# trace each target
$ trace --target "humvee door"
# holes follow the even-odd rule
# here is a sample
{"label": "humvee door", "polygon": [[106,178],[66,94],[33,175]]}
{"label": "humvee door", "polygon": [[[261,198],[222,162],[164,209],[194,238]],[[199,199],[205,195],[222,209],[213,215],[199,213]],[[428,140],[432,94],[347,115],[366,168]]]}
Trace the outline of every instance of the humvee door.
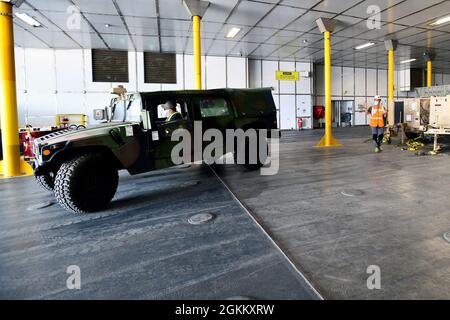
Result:
{"label": "humvee door", "polygon": [[[171,154],[173,147],[179,143],[179,141],[172,141],[171,138],[174,131],[178,129],[185,129],[189,131],[192,139],[193,131],[192,120],[191,116],[192,112],[189,97],[181,96],[169,97],[165,96],[153,99],[150,103],[152,121],[151,140],[150,144],[155,165],[155,169],[158,169],[173,166],[174,164],[171,159]],[[167,121],[166,110],[163,109],[163,105],[168,100],[175,102],[177,111],[181,114],[181,119],[171,121]]]}
{"label": "humvee door", "polygon": [[[226,129],[234,129],[234,113],[230,101],[227,96],[216,94],[210,94],[206,93],[198,95],[193,98],[194,115],[195,121],[201,121],[202,125],[202,136],[209,129],[215,129],[221,131],[223,138],[223,149],[219,155],[214,158],[216,159],[227,152],[225,140],[226,134]],[[203,141],[203,151],[207,145],[211,143],[210,141]]]}

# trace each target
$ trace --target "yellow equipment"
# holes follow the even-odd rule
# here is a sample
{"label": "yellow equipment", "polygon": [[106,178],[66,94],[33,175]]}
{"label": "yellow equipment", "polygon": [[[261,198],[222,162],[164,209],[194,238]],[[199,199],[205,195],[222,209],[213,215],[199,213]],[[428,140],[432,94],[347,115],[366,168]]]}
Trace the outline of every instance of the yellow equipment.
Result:
{"label": "yellow equipment", "polygon": [[82,114],[56,114],[56,126],[59,127],[73,125],[82,125],[80,126],[86,127],[87,122],[86,119],[86,115]]}

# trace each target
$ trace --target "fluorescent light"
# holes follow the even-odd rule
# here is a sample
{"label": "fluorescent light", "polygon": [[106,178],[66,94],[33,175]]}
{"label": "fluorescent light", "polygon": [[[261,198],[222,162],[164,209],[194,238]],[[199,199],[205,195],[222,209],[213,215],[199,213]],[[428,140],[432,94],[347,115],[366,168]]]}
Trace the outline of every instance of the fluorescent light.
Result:
{"label": "fluorescent light", "polygon": [[400,61],[401,64],[412,62],[418,60],[414,58],[412,59],[411,59]]}
{"label": "fluorescent light", "polygon": [[450,15],[439,19],[429,25],[438,25],[443,24],[449,22],[450,22]]}
{"label": "fluorescent light", "polygon": [[226,38],[233,38],[239,33],[241,29],[239,28],[233,27],[233,29],[232,27],[228,33],[227,32]]}
{"label": "fluorescent light", "polygon": [[358,46],[353,49],[358,50],[359,50],[373,46],[376,43],[370,42],[368,43],[366,43]]}
{"label": "fluorescent light", "polygon": [[32,17],[25,13],[17,13],[16,11],[15,15],[20,19],[30,25],[34,27],[41,27],[42,25],[36,20]]}

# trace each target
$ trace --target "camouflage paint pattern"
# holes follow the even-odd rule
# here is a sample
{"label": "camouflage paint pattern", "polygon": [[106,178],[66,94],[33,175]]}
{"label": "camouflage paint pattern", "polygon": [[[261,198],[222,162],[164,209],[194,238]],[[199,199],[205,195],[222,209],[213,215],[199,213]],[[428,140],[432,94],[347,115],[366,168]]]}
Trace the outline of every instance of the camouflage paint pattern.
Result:
{"label": "camouflage paint pattern", "polygon": [[[227,99],[230,104],[230,114],[224,117],[196,119],[194,115],[190,115],[189,120],[185,120],[175,123],[165,123],[157,126],[152,118],[152,130],[147,131],[143,130],[140,122],[111,122],[90,127],[85,129],[69,131],[65,130],[50,134],[35,140],[34,145],[34,151],[36,155],[35,168],[35,174],[40,175],[57,168],[68,156],[75,156],[80,153],[94,150],[110,151],[120,164],[120,169],[127,169],[131,174],[135,174],[168,167],[173,165],[170,155],[173,147],[177,142],[171,141],[170,136],[174,130],[181,127],[190,130],[193,126],[193,120],[201,120],[203,124],[203,129],[216,128],[224,132],[227,129],[277,129],[275,106],[270,88],[262,88],[260,89],[225,89],[203,90],[188,90],[157,92],[140,93],[145,108],[155,115],[157,105],[153,102],[176,98],[191,102],[193,113],[199,115],[198,107],[195,102],[200,98],[218,97]],[[153,141],[151,131],[158,131],[159,141]],[[51,150],[50,155],[44,157],[43,150]]]}

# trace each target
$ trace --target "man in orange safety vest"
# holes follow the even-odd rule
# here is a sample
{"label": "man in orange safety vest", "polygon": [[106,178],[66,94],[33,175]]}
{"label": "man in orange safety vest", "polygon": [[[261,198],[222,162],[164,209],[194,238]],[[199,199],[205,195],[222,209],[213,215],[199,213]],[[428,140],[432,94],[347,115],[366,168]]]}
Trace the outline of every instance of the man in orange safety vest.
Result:
{"label": "man in orange safety vest", "polygon": [[387,112],[383,105],[381,103],[381,97],[377,95],[374,98],[375,104],[368,108],[367,112],[370,116],[370,125],[372,132],[373,145],[374,145],[376,153],[382,151],[381,146],[383,140],[384,132],[384,117],[386,116]]}

